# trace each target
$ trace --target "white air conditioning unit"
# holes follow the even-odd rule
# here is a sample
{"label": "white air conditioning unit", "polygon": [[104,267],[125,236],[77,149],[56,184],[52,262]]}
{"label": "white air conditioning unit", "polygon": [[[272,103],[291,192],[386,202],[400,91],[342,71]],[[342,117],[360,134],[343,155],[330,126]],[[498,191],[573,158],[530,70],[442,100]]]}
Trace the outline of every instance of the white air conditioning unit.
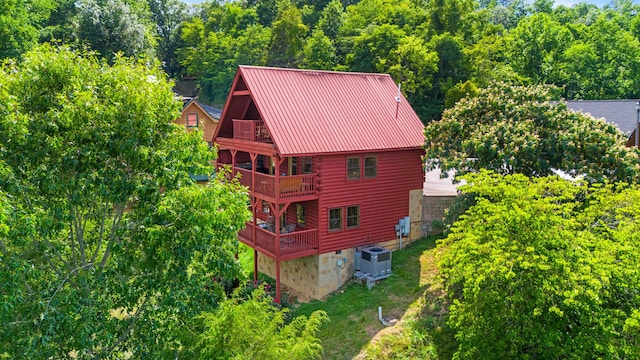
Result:
{"label": "white air conditioning unit", "polygon": [[381,247],[369,247],[361,250],[360,269],[361,272],[369,274],[373,278],[379,279],[387,277],[391,275],[391,251],[385,249]]}

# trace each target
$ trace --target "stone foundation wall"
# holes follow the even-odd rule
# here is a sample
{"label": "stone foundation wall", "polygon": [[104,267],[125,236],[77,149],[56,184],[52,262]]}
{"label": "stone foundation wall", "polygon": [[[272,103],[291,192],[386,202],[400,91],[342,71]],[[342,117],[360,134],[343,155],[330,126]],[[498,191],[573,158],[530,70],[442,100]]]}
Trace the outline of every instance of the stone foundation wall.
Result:
{"label": "stone foundation wall", "polygon": [[[280,262],[280,274],[281,284],[292,290],[312,299],[316,298],[318,279],[319,273],[318,269],[319,255],[314,255],[286,261]],[[258,271],[275,279],[276,277],[276,271],[275,260],[259,253],[258,258]]]}
{"label": "stone foundation wall", "polygon": [[[339,255],[334,252],[319,255],[319,281],[318,285],[317,298],[322,298],[338,289],[348,281],[351,279],[355,271],[354,265],[355,257],[355,248],[341,250]],[[342,264],[338,267],[338,261]]]}
{"label": "stone foundation wall", "polygon": [[[280,276],[281,284],[296,293],[302,300],[309,299],[320,299],[333,292],[350,280],[354,272],[355,248],[343,250],[338,255],[334,252],[319,255],[315,255],[284,261],[280,263]],[[275,260],[263,255],[258,255],[258,266],[259,272],[263,273],[275,279]],[[341,266],[337,266],[340,259]]]}

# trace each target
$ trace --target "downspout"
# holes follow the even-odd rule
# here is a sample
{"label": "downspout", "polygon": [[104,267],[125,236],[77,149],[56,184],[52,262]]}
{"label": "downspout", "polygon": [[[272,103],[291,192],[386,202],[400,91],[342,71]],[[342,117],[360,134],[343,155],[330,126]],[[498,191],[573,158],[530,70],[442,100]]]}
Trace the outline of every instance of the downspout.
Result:
{"label": "downspout", "polygon": [[336,291],[340,286],[340,281],[341,279],[340,275],[340,271],[342,268],[343,270],[346,265],[346,258],[340,258],[336,261],[337,271],[337,284]]}
{"label": "downspout", "polygon": [[638,101],[635,106],[637,114],[636,124],[635,137],[635,145],[636,149],[640,148],[639,134],[640,130],[640,101]]}
{"label": "downspout", "polygon": [[384,318],[382,316],[382,308],[380,305],[378,308],[378,320],[385,326],[392,326],[396,324],[397,323],[397,319],[391,319],[388,321]]}

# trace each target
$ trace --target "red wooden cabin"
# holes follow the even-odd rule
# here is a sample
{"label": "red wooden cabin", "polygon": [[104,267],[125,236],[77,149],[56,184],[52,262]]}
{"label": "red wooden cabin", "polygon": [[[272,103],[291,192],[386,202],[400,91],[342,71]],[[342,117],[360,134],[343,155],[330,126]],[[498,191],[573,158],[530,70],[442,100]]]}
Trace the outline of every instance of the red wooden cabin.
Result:
{"label": "red wooden cabin", "polygon": [[389,75],[240,66],[237,73],[213,139],[219,146],[218,165],[229,165],[235,174],[241,174],[241,182],[249,188],[253,218],[239,234],[239,239],[255,250],[255,275],[258,271],[258,255],[262,254],[275,262],[276,300],[280,299],[280,267],[282,262],[393,240],[398,219],[409,215],[409,191],[423,188],[422,156],[424,142],[422,122],[401,94]]}

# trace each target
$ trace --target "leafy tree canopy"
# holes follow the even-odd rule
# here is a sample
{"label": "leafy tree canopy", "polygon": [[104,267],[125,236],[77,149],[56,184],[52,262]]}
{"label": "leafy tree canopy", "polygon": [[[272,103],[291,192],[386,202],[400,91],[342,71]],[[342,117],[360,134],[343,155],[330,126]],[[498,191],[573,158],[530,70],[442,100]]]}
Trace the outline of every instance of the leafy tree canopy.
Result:
{"label": "leafy tree canopy", "polygon": [[563,102],[553,101],[554,88],[543,86],[522,87],[499,84],[479,91],[477,96],[460,100],[454,107],[445,111],[441,120],[432,122],[425,128],[426,144],[426,165],[429,170],[440,168],[444,173],[453,169],[462,174],[488,169],[504,174],[520,173],[529,176],[544,176],[552,174],[554,170],[561,170],[573,176],[585,176],[591,181],[601,181],[605,179],[634,181],[638,176],[639,167],[637,150],[625,147],[625,138],[615,126],[585,114],[569,110]]}
{"label": "leafy tree canopy", "polygon": [[44,0],[34,0],[30,1],[20,0],[0,0],[0,60],[7,58],[13,58],[18,56],[38,43],[38,30],[44,22],[48,19],[51,12],[54,7],[54,1]]}
{"label": "leafy tree canopy", "polygon": [[209,162],[214,156],[197,132],[189,133],[171,122],[179,116],[180,103],[174,99],[170,84],[159,70],[134,61],[116,57],[112,67],[90,55],[50,46],[42,46],[26,54],[23,62],[6,65],[0,69],[0,166],[0,191],[7,194],[6,201],[0,201],[0,347],[8,357],[47,358],[68,358],[119,357],[126,352],[135,357],[175,357],[181,348],[179,335],[194,316],[216,304],[220,297],[206,287],[212,275],[234,278],[239,275],[239,265],[233,256],[237,250],[237,232],[249,217],[245,190],[235,181],[226,181],[223,176],[214,177],[207,186],[196,185],[188,173],[207,174],[213,172]]}
{"label": "leafy tree canopy", "polygon": [[222,302],[219,308],[212,312],[204,312],[198,319],[202,324],[204,329],[199,336],[198,357],[203,358],[230,359],[258,359],[273,360],[285,358],[295,360],[320,359],[322,352],[322,347],[316,335],[321,325],[329,321],[327,314],[323,311],[315,311],[309,317],[299,316],[288,322],[287,317],[288,309],[279,309],[274,306],[273,300],[270,296],[266,296],[263,289],[259,288],[252,292],[248,299],[242,300],[238,294],[231,298]]}
{"label": "leafy tree canopy", "polygon": [[444,252],[439,265],[442,276],[453,298],[448,323],[454,329],[459,345],[453,359],[500,359],[573,358],[577,359],[634,358],[639,357],[640,274],[638,270],[640,255],[640,188],[633,186],[598,185],[590,187],[584,183],[568,182],[557,177],[529,178],[519,174],[503,176],[486,172],[465,176],[469,184],[462,187],[464,193],[474,194],[476,202],[455,225],[450,234],[440,245]]}
{"label": "leafy tree canopy", "polygon": [[155,39],[153,36],[154,32],[150,20],[151,15],[146,5],[133,1],[129,3],[122,0],[81,0],[79,7],[79,18],[77,30],[77,37],[81,43],[96,51],[103,57],[107,59],[113,59],[115,54],[120,52],[126,56],[135,56],[139,57],[150,56],[154,54]]}
{"label": "leafy tree canopy", "polygon": [[302,12],[289,0],[281,0],[278,4],[278,13],[272,25],[271,38],[271,42],[267,60],[267,64],[271,66],[288,67],[296,67],[300,62],[304,45],[304,39],[308,31],[308,27],[302,22]]}

